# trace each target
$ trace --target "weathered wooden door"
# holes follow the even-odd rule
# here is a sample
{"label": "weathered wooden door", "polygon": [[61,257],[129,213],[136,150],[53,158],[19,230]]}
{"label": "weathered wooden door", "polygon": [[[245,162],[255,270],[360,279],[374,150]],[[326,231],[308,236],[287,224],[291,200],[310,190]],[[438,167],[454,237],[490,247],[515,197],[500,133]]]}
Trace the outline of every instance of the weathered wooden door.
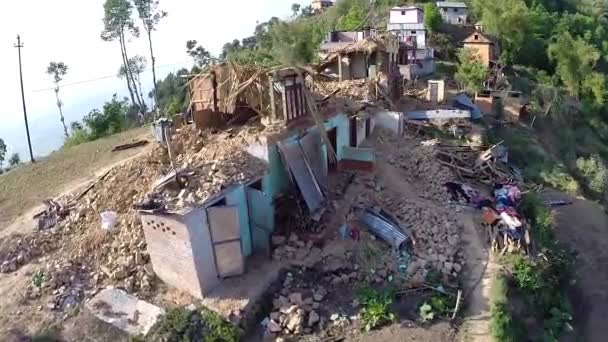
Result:
{"label": "weathered wooden door", "polygon": [[242,251],[240,233],[238,208],[233,206],[218,206],[207,208],[207,212],[209,227],[215,258],[216,265],[219,277],[222,278],[243,274],[244,272],[244,259]]}
{"label": "weathered wooden door", "polygon": [[437,103],[438,101],[438,84],[436,83],[430,83],[430,98],[431,102]]}

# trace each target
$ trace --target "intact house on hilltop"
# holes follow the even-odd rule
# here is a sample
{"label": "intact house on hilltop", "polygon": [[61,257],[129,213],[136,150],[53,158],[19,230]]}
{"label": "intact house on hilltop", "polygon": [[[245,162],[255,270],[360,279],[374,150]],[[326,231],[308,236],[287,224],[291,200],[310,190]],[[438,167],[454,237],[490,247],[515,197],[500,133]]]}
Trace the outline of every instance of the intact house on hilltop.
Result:
{"label": "intact house on hilltop", "polygon": [[463,2],[437,2],[436,4],[438,8],[442,18],[445,23],[456,25],[463,25],[467,23],[468,15],[468,10],[467,5]]}
{"label": "intact house on hilltop", "polygon": [[389,17],[389,21],[387,30],[398,37],[399,43],[399,53],[397,59],[400,71],[405,79],[412,79],[434,73],[435,69],[434,56],[434,49],[427,47],[426,39],[426,29],[424,25],[424,14],[423,10],[415,6],[407,7],[395,7],[390,10]]}
{"label": "intact house on hilltop", "polygon": [[499,55],[499,47],[495,39],[489,35],[484,33],[480,31],[476,31],[463,41],[464,47],[470,49],[480,58],[484,65],[488,66],[489,68],[493,68]]}
{"label": "intact house on hilltop", "polygon": [[311,4],[311,6],[312,10],[316,12],[320,12],[334,5],[334,2],[331,0],[313,0]]}

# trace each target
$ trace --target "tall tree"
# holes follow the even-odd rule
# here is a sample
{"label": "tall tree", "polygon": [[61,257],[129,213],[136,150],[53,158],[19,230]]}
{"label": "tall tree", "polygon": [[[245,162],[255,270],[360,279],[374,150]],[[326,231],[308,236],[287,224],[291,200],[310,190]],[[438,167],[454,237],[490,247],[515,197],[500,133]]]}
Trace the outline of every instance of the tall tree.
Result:
{"label": "tall tree", "polygon": [[196,45],[199,43],[195,40],[188,40],[186,44],[187,52],[190,57],[192,57],[195,63],[198,67],[203,68],[209,65],[212,59],[211,55],[202,45]]}
{"label": "tall tree", "polygon": [[291,7],[292,12],[294,17],[297,16],[298,12],[300,11],[301,5],[296,3],[293,3]]}
{"label": "tall tree", "polygon": [[0,139],[0,170],[2,165],[2,164],[5,159],[5,156],[7,151],[7,147],[3,139],[1,137]]}
{"label": "tall tree", "polygon": [[[129,74],[133,75],[135,83],[135,92],[138,93],[140,98],[144,98],[143,94],[143,90],[141,82],[141,74],[145,71],[147,64],[147,59],[143,56],[137,55],[128,59],[128,70],[123,66],[120,67],[118,74],[118,78],[126,78]],[[142,111],[145,111],[146,103],[145,105],[145,101],[142,105]]]}
{"label": "tall tree", "polygon": [[63,104],[59,96],[59,89],[60,91],[59,83],[67,73],[68,67],[65,63],[61,62],[51,62],[47,68],[47,74],[53,77],[53,80],[55,84],[55,91],[57,104],[59,111],[60,116],[60,120],[63,126],[66,139],[69,138],[68,129],[63,115],[62,108]]}
{"label": "tall tree", "polygon": [[135,25],[131,17],[132,13],[132,5],[129,0],[107,0],[104,4],[104,16],[103,21],[104,25],[104,29],[101,34],[101,38],[105,41],[113,41],[118,40],[121,49],[121,53],[124,67],[127,72],[127,85],[133,105],[137,106],[141,109],[144,104],[135,90],[135,79],[128,65],[128,57],[126,45],[129,34],[136,37],[139,36],[139,30]]}
{"label": "tall tree", "polygon": [[154,98],[156,106],[158,102],[158,94],[156,74],[155,69],[156,61],[153,50],[152,36],[152,32],[155,31],[157,26],[161,19],[167,16],[167,12],[159,10],[159,0],[134,0],[139,16],[142,21],[143,27],[148,37],[151,63],[154,87]]}

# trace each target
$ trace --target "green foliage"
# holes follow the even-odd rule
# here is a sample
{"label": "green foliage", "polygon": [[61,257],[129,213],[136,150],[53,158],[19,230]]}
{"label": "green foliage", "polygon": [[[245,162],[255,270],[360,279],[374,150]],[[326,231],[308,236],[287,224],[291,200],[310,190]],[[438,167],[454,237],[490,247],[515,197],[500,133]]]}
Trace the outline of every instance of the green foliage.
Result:
{"label": "green foliage", "polygon": [[132,12],[133,6],[129,0],[106,0],[104,4],[104,16],[103,20],[104,28],[100,37],[105,41],[113,41],[118,39],[124,44],[126,32],[130,32],[137,37],[138,31],[132,19]]}
{"label": "green foliage", "polygon": [[209,51],[208,51],[201,45],[196,45],[199,43],[195,40],[189,40],[186,42],[187,54],[192,57],[196,65],[201,68],[207,67],[211,63],[212,57]]}
{"label": "green foliage", "polygon": [[365,25],[366,12],[360,5],[354,5],[349,9],[348,13],[340,18],[336,27],[337,30],[346,31],[352,31],[360,28]]}
{"label": "green foliage", "polygon": [[426,29],[432,32],[437,32],[441,26],[442,20],[441,16],[437,7],[434,2],[428,2],[430,3],[425,3],[423,8],[424,10],[424,22]]}
{"label": "green foliage", "polygon": [[32,285],[36,287],[40,288],[45,280],[47,279],[46,275],[42,269],[39,269],[35,271],[32,276]]}
{"label": "green foliage", "polygon": [[7,147],[3,139],[1,137],[0,140],[0,167],[1,167],[3,162],[4,162],[7,150]]}
{"label": "green foliage", "polygon": [[358,297],[363,307],[361,314],[361,318],[364,325],[364,329],[367,331],[377,328],[394,321],[395,319],[395,314],[391,312],[389,307],[392,302],[394,297],[394,292],[387,290],[379,290],[372,288],[366,287],[359,290]]}
{"label": "green foliage", "polygon": [[524,340],[525,334],[524,328],[519,320],[511,314],[509,307],[508,294],[508,286],[506,276],[500,275],[493,280],[491,296],[490,321],[490,332],[495,341],[508,342],[515,342]]}
{"label": "green foliage", "polygon": [[51,75],[52,76],[55,83],[57,83],[61,81],[63,77],[67,74],[68,67],[65,63],[61,62],[50,62],[49,66],[47,68],[47,74]]}
{"label": "green foliage", "polygon": [[429,322],[433,320],[435,316],[432,306],[426,302],[420,306],[419,310],[419,314],[422,322]]}
{"label": "green foliage", "polygon": [[129,114],[132,110],[127,99],[119,100],[115,93],[111,101],[105,103],[102,110],[95,109],[90,112],[83,119],[84,127],[79,123],[72,123],[72,135],[65,140],[64,147],[74,146],[85,142],[95,140],[105,136],[121,132],[133,126],[133,121],[129,118]]}
{"label": "green foliage", "polygon": [[457,55],[459,63],[458,64],[455,79],[458,83],[460,88],[472,92],[476,92],[481,90],[483,83],[486,79],[488,74],[488,68],[481,61],[478,56],[469,49],[464,48],[459,50]]}
{"label": "green foliage", "polygon": [[587,158],[579,157],[576,161],[576,165],[577,169],[587,181],[590,189],[600,195],[604,194],[608,189],[608,170],[602,161],[601,157],[597,153]]}
{"label": "green foliage", "polygon": [[542,253],[542,257],[535,258],[518,254],[509,255],[504,259],[510,269],[512,282],[522,295],[535,316],[544,323],[544,338],[555,342],[564,331],[571,330],[572,308],[564,292],[569,285],[573,275],[574,257],[572,253],[557,243],[553,235],[553,216],[550,211],[534,193],[524,195],[520,207],[521,212],[529,219],[533,234]]}
{"label": "green foliage", "polygon": [[145,31],[149,34],[154,31],[161,19],[167,16],[167,12],[163,11],[158,8],[159,4],[159,0],[134,0],[134,4],[138,12],[139,17],[142,21],[143,25]]}
{"label": "green foliage", "polygon": [[16,166],[20,164],[21,162],[20,157],[18,153],[13,153],[9,159],[9,165],[12,166]]}
{"label": "green foliage", "polygon": [[235,342],[239,341],[240,333],[236,327],[225,321],[218,315],[205,308],[201,308],[191,311],[184,308],[176,308],[168,311],[161,319],[153,329],[151,333],[151,340],[158,340],[172,342]]}
{"label": "green foliage", "polygon": [[292,4],[291,9],[293,13],[294,17],[297,16],[297,15],[300,10],[301,6],[302,5],[296,3]]}
{"label": "green foliage", "polygon": [[273,47],[272,54],[276,60],[285,65],[299,65],[311,62],[316,58],[318,46],[323,37],[315,33],[305,22],[299,21],[293,22],[280,22],[274,25],[271,30],[272,41]]}
{"label": "green foliage", "polygon": [[181,76],[189,74],[188,69],[181,69],[175,73],[169,73],[164,80],[159,81],[157,85],[158,93],[158,101],[157,106],[162,109],[160,110],[167,115],[171,115],[179,113],[188,105],[188,99],[186,87],[186,79]]}
{"label": "green foliage", "polygon": [[582,93],[585,78],[591,75],[596,64],[600,57],[600,52],[581,38],[573,38],[569,32],[563,32],[554,42],[549,45],[548,52],[550,59],[556,63],[556,72],[565,86],[573,96],[579,97]]}

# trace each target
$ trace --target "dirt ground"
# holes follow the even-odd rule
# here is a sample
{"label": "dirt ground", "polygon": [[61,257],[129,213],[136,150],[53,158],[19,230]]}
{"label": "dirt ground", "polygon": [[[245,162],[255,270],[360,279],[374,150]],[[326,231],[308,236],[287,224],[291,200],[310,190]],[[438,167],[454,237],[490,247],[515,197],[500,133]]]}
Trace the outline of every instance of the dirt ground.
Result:
{"label": "dirt ground", "polygon": [[[5,230],[19,216],[36,211],[42,200],[55,196],[76,186],[84,181],[91,179],[102,169],[106,169],[115,163],[140,153],[144,148],[135,148],[123,151],[111,152],[112,147],[139,139],[151,139],[149,128],[139,128],[63,150],[57,151],[33,164],[27,164],[7,173],[0,175],[0,231]],[[22,221],[10,228],[17,228],[28,221]]]}
{"label": "dirt ground", "polygon": [[601,206],[593,202],[553,191],[548,191],[542,195],[548,199],[571,199],[574,204],[555,208],[557,225],[556,233],[559,240],[567,245],[578,253],[575,267],[577,283],[570,295],[574,308],[575,332],[565,336],[564,341],[585,341],[596,342],[605,341],[608,334],[608,326],[605,321],[608,316],[608,217]]}

